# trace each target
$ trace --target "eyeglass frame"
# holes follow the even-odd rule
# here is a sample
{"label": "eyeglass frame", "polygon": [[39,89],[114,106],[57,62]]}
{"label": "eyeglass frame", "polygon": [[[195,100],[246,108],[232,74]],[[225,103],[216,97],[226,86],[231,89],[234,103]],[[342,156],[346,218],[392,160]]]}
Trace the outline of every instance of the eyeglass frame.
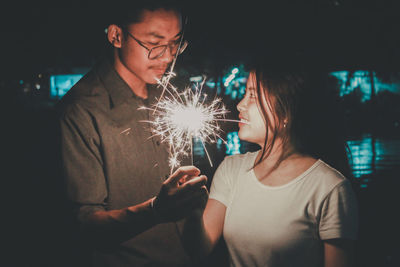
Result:
{"label": "eyeglass frame", "polygon": [[[151,48],[149,48],[146,46],[145,46],[143,42],[139,40],[130,33],[125,27],[121,27],[122,30],[127,33],[129,37],[130,37],[137,42],[137,43],[148,51],[148,59],[153,60],[162,57],[167,49],[168,48],[172,49],[170,44],[161,45],[157,45]],[[188,41],[183,39],[183,31],[182,31],[177,51],[177,52],[172,56],[179,55],[184,52],[188,44]],[[160,54],[153,58],[150,58],[150,55],[154,48],[164,47],[163,51]]]}

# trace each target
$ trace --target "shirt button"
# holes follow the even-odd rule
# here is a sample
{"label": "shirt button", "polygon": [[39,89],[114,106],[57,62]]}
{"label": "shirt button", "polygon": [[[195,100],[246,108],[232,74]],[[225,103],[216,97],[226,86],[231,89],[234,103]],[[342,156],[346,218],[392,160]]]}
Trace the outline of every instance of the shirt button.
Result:
{"label": "shirt button", "polygon": [[156,142],[157,147],[158,146],[160,146],[160,141],[158,139]]}

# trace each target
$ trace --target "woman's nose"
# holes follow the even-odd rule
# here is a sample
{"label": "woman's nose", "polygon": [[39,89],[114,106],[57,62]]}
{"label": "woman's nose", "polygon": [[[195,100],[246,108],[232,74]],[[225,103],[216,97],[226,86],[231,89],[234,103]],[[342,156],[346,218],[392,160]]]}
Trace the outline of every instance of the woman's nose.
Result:
{"label": "woman's nose", "polygon": [[237,109],[240,113],[241,112],[244,110],[244,99],[242,99],[237,105]]}

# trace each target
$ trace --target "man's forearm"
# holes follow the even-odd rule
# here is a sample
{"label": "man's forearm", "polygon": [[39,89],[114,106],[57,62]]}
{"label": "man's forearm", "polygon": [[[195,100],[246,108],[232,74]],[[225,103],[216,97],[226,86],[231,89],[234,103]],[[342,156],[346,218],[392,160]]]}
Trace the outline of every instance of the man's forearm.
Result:
{"label": "man's forearm", "polygon": [[[89,242],[96,246],[108,247],[128,240],[160,223],[176,221],[182,219],[191,214],[193,210],[203,205],[203,203],[207,196],[207,191],[204,185],[208,179],[204,176],[196,176],[201,173],[195,166],[183,166],[173,173],[162,185],[159,193],[156,198],[148,200],[140,204],[123,209],[107,211],[97,211],[93,213],[81,220],[81,228],[84,235]],[[180,184],[182,177],[187,179],[184,183]]]}
{"label": "man's forearm", "polygon": [[101,211],[95,212],[88,216],[84,222],[82,222],[82,232],[86,240],[96,246],[103,247],[108,247],[126,241],[147,230],[153,227],[159,223],[159,221],[152,209],[151,204],[151,199],[140,204],[119,210]]}

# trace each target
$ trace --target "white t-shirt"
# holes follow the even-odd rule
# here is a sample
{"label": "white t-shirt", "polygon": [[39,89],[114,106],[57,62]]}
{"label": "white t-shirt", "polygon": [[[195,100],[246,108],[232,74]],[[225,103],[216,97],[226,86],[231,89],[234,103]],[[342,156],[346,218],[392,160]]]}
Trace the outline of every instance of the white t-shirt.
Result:
{"label": "white t-shirt", "polygon": [[252,170],[258,151],[256,152],[226,157],[217,170],[213,179],[209,197],[216,200],[227,206],[224,224],[223,235],[229,251],[231,266],[283,266],[310,267],[323,265],[323,240],[337,238],[356,239],[358,222],[357,203],[349,181],[343,177],[340,173],[320,160],[311,166],[308,170],[285,185],[279,186],[268,186],[261,183],[257,178]]}

